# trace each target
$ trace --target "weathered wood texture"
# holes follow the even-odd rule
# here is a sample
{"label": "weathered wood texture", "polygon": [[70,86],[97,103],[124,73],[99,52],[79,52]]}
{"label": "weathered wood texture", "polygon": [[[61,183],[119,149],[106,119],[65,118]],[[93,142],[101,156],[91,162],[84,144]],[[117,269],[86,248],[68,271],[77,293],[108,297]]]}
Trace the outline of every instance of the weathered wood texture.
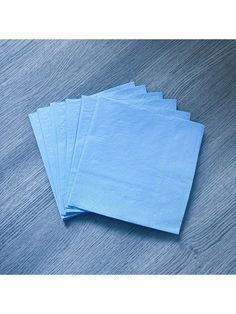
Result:
{"label": "weathered wood texture", "polygon": [[[162,274],[192,273],[197,274],[225,274],[236,273],[236,204],[235,193],[236,171],[236,41],[67,41],[0,41],[0,194],[1,198],[0,221],[0,274]],[[64,225],[59,217],[27,114],[50,102],[92,93],[129,81],[133,80],[140,84],[146,84],[149,91],[164,91],[167,98],[178,98],[179,109],[191,111],[193,119],[207,125],[191,196],[180,236],[176,236],[93,214],[89,214],[73,219]]]}

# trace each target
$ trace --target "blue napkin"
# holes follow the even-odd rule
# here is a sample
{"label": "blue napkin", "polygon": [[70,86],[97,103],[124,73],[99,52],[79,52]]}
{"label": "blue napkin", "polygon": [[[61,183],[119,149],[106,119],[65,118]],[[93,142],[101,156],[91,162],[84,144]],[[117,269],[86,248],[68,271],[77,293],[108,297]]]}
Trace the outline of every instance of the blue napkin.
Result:
{"label": "blue napkin", "polygon": [[99,98],[80,161],[75,180],[71,190],[69,205],[100,214],[172,233],[178,234],[180,229],[191,188],[204,129],[203,125],[183,119],[162,115],[150,109],[144,109],[117,101],[112,103]]}
{"label": "blue napkin", "polygon": [[[126,102],[138,104],[140,106],[148,105],[153,106],[164,109],[168,109],[169,110],[165,113],[171,115],[173,110],[176,110],[176,99],[163,99],[163,94],[159,92],[146,93],[146,88],[143,86],[137,86],[135,92],[132,90],[126,90],[126,92],[118,93],[101,93],[91,96],[82,96],[81,102],[80,117],[79,123],[73,156],[72,165],[70,171],[69,179],[67,181],[67,196],[69,196],[71,189],[77,170],[81,154],[83,147],[95,109],[98,97],[103,97],[104,95],[107,97],[116,97],[112,99],[126,100]],[[184,116],[189,119],[191,114],[187,113],[180,113],[179,115]],[[67,206],[67,212],[73,212],[74,210],[71,206]],[[68,201],[68,197],[64,200]],[[170,109],[172,112],[168,112]],[[164,111],[161,112],[164,114]]]}
{"label": "blue napkin", "polygon": [[[163,95],[160,93],[148,93],[146,94],[133,96],[129,98],[126,94],[125,99],[118,101],[125,106],[128,104],[130,105],[137,106],[144,109],[153,111],[163,115],[177,117],[189,120],[190,118],[190,113],[188,112],[176,111],[176,100],[172,99],[160,99]],[[78,131],[78,138],[77,145],[76,158],[77,164],[74,170],[74,176],[73,180],[75,180],[75,176],[77,171],[84,145],[96,106],[98,99],[100,102],[105,101],[107,105],[117,101],[117,97],[116,99],[107,98],[101,95],[97,98],[91,98],[82,96],[82,104],[81,112],[84,107],[84,111],[83,120],[81,113],[80,119],[80,127]],[[67,208],[67,213],[76,211],[78,210],[70,205]],[[71,190],[73,182],[68,185],[68,197],[69,197]]]}

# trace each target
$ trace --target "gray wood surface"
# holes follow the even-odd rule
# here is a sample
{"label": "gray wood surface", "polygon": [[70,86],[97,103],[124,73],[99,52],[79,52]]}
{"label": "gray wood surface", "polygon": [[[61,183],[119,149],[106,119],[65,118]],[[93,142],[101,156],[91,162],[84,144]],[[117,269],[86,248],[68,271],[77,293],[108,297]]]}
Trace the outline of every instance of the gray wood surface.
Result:
{"label": "gray wood surface", "polygon": [[[1,198],[0,213],[0,274],[8,274],[194,274],[236,274],[236,195],[235,191],[236,171],[236,41],[65,41],[0,41],[0,194]],[[192,190],[180,237],[93,214],[87,214],[71,220],[65,224],[60,220],[43,165],[27,115],[50,102],[92,93],[129,81],[134,79],[137,84],[146,84],[149,91],[164,91],[167,98],[178,98],[179,109],[191,111],[193,120],[201,122],[207,126]]]}

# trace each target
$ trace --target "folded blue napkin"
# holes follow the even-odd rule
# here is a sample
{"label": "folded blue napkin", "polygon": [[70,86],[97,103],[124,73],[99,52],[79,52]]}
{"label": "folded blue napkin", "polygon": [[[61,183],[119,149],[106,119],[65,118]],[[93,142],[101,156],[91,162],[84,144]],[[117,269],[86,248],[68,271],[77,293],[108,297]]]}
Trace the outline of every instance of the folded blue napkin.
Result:
{"label": "folded blue napkin", "polygon": [[[105,93],[100,93],[95,95],[89,96],[82,96],[81,103],[80,115],[79,124],[77,132],[77,137],[75,141],[75,146],[73,154],[73,158],[70,171],[69,178],[67,181],[67,195],[69,195],[78,166],[79,161],[85,139],[91,122],[98,97],[102,97]],[[105,96],[108,97],[116,97],[112,99],[126,99],[126,101],[132,102],[140,106],[146,104],[151,105],[157,107],[162,107],[163,109],[176,110],[176,99],[163,99],[163,94],[160,92],[156,92],[146,93],[146,89],[145,86],[137,86],[135,92],[132,90],[127,90],[119,94],[115,93],[106,93]],[[68,205],[67,212],[74,211]],[[185,117],[190,117],[190,113],[185,113]],[[67,201],[68,197],[64,200]]]}
{"label": "folded blue napkin", "polygon": [[181,225],[191,188],[204,129],[203,125],[183,119],[160,114],[154,110],[144,108],[115,101],[111,103],[109,99],[100,98],[97,103],[96,108],[77,171],[76,178],[72,187],[68,205],[111,217],[153,228],[177,234],[179,233]]}
{"label": "folded blue napkin", "polygon": [[[119,103],[125,106],[128,104],[154,112],[158,112],[160,114],[168,116],[176,117],[188,120],[190,119],[190,112],[176,111],[176,100],[172,99],[160,99],[160,93],[153,93],[149,95],[149,93],[144,95],[138,95],[138,97],[133,97],[119,100]],[[95,99],[90,98],[82,96],[82,104],[86,110],[84,110],[84,119],[81,119],[80,128],[82,128],[78,130],[78,138],[77,145],[76,158],[77,164],[74,170],[74,181],[76,175],[81,156],[87,136],[90,125],[95,111],[96,105],[98,101],[103,102],[103,100],[107,104],[112,104],[117,101],[117,99],[107,98],[101,95]],[[75,212],[78,210],[70,205],[68,205],[66,212]],[[73,182],[68,185],[68,198],[70,193]]]}

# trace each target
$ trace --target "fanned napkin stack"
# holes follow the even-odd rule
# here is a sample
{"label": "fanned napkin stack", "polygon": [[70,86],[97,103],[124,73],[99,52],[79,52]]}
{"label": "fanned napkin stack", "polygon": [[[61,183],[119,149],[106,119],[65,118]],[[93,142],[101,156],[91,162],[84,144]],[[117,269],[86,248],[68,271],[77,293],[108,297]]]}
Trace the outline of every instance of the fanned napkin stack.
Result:
{"label": "fanned napkin stack", "polygon": [[29,115],[31,123],[57,205],[60,215],[64,220],[84,213],[88,211],[160,230],[178,234],[187,204],[193,180],[204,129],[202,124],[190,121],[190,113],[177,110],[175,99],[163,99],[162,92],[147,92],[144,85],[138,86],[131,82],[88,96],[82,96],[78,99],[67,99],[62,102],[55,102]]}

